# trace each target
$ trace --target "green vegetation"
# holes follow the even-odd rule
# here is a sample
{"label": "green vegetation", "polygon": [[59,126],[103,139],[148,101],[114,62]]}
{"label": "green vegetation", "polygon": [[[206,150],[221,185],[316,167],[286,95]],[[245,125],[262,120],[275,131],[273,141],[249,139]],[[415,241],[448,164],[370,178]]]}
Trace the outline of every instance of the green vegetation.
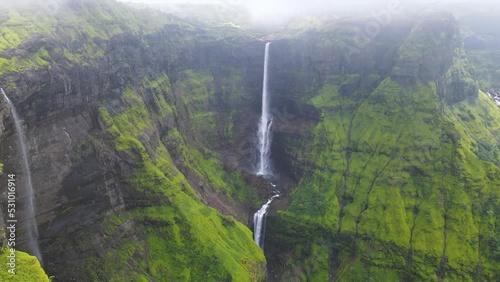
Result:
{"label": "green vegetation", "polygon": [[[140,92],[136,92],[132,87],[126,87],[122,93],[121,100],[123,105],[122,110],[115,110],[112,116],[104,106],[99,109],[100,119],[113,142],[115,149],[126,153],[129,161],[133,161],[134,167],[129,181],[138,196],[136,202],[140,207],[107,218],[101,225],[102,230],[110,237],[123,232],[125,222],[133,224],[137,230],[141,230],[139,241],[133,244],[126,238],[120,239],[115,247],[106,254],[101,260],[103,271],[97,272],[92,270],[97,262],[93,259],[89,259],[85,268],[88,276],[95,280],[119,280],[125,277],[134,277],[138,280],[160,279],[168,281],[258,281],[263,279],[265,259],[261,250],[254,244],[250,230],[232,218],[223,216],[212,208],[207,207],[199,201],[192,187],[178,168],[191,172],[217,191],[231,195],[240,200],[246,199],[246,187],[238,173],[229,174],[222,170],[222,164],[215,153],[207,149],[202,153],[189,145],[178,129],[170,129],[154,149],[140,142],[140,137],[155,131],[153,119],[165,117],[173,112],[167,101],[172,90],[157,85],[169,86],[168,77],[161,75],[158,79],[144,78]],[[140,94],[153,96],[153,105],[146,104]],[[123,269],[124,262],[128,262],[130,269]],[[198,86],[193,82],[194,90]]]}
{"label": "green vegetation", "polygon": [[2,266],[0,270],[0,281],[17,281],[21,282],[32,281],[37,281],[41,282],[46,281],[50,281],[45,273],[36,257],[30,255],[24,252],[18,251],[15,252],[16,259],[15,262],[15,274],[10,273],[8,272],[10,268],[8,264],[10,260],[6,257],[10,255],[10,251],[7,247],[0,248],[0,255],[2,263]]}
{"label": "green vegetation", "polygon": [[[161,145],[154,149],[156,154],[152,158],[156,164],[170,172],[170,177],[176,177],[179,173],[175,166],[171,165],[172,161],[171,153],[176,159],[180,160],[179,167],[195,174],[197,178],[210,188],[227,196],[231,199],[241,202],[253,202],[255,198],[255,192],[243,180],[240,174],[236,172],[227,172],[222,169],[223,165],[218,154],[213,150],[207,148],[197,149],[188,143],[190,138],[185,136],[194,136],[194,142],[205,144],[212,144],[217,141],[208,139],[208,132],[215,134],[214,129],[207,128],[214,125],[215,121],[205,118],[193,118],[201,113],[210,113],[211,116],[216,115],[212,112],[204,112],[207,106],[199,109],[196,105],[209,102],[210,96],[207,88],[211,87],[211,79],[207,76],[199,76],[193,72],[189,71],[189,78],[177,84],[177,92],[184,93],[182,102],[177,101],[177,109],[188,109],[189,113],[177,113],[165,100],[172,100],[169,80],[167,76],[163,74],[156,79],[144,78],[138,93],[128,87],[124,89],[121,99],[124,105],[123,110],[116,112],[114,117],[111,117],[104,107],[99,109],[101,118],[109,133],[116,138],[116,149],[120,151],[138,147],[138,142],[135,138],[140,136],[153,126],[153,119],[164,119],[171,115],[185,114],[187,122],[182,124],[184,135],[176,128],[169,131],[162,139],[167,147]],[[152,102],[148,107],[140,96],[152,97]],[[147,154],[141,148],[141,154]],[[119,132],[127,132],[127,134],[119,134]]]}
{"label": "green vegetation", "polygon": [[478,91],[478,83],[473,79],[472,72],[473,74],[472,68],[468,63],[467,59],[463,50],[457,49],[455,51],[455,55],[451,66],[448,70],[445,77],[445,81],[446,85],[444,93],[441,93],[446,101],[454,103],[462,101],[468,98],[476,98]]}
{"label": "green vegetation", "polygon": [[[255,200],[255,193],[243,180],[239,172],[225,172],[220,157],[211,146],[218,142],[217,129],[229,136],[231,121],[220,123],[221,129],[214,125],[223,119],[205,105],[215,101],[214,80],[209,74],[187,70],[173,88],[167,75],[153,72],[124,87],[118,100],[119,106],[105,101],[98,105],[99,123],[105,131],[104,139],[112,143],[111,149],[133,167],[131,172],[121,176],[133,190],[135,209],[109,216],[104,216],[104,221],[95,224],[106,233],[105,238],[117,238],[115,244],[107,249],[105,255],[90,252],[84,263],[78,265],[78,272],[93,281],[121,281],[125,276],[137,281],[156,279],[175,281],[193,280],[214,281],[262,281],[265,271],[265,259],[261,251],[253,242],[250,230],[232,218],[223,216],[200,201],[203,193],[225,194],[229,201],[249,203]],[[89,1],[60,1],[55,16],[42,15],[36,22],[32,19],[39,14],[30,8],[6,11],[0,23],[0,75],[7,77],[14,72],[53,71],[55,75],[62,69],[76,69],[96,73],[96,67],[104,62],[114,66],[109,71],[129,71],[137,62],[132,58],[125,62],[123,58],[128,46],[138,47],[138,54],[142,56],[142,48],[150,48],[149,44],[166,44],[181,49],[199,35],[194,28],[171,17],[149,9],[135,10],[113,0],[93,0]],[[122,237],[123,223],[133,223],[137,230],[146,230],[135,244],[130,237]],[[92,244],[90,231],[74,232],[84,248]],[[88,144],[103,148],[102,135],[96,134],[89,137]],[[201,37],[197,40],[212,40],[212,37]],[[61,239],[61,245],[68,243],[70,239]],[[16,88],[15,83],[9,83],[7,88]],[[175,53],[167,60],[177,60]],[[23,48],[30,52],[13,52]],[[179,239],[170,242],[170,235]],[[174,90],[182,98],[174,97]],[[192,183],[200,186],[193,190]],[[123,264],[131,267],[123,269]]]}
{"label": "green vegetation", "polygon": [[213,151],[206,149],[201,152],[195,149],[187,144],[178,130],[172,130],[163,138],[171,150],[181,161],[181,167],[195,173],[198,178],[202,180],[204,184],[227,196],[231,199],[243,202],[251,202],[255,201],[255,193],[243,180],[240,174],[235,172],[229,173],[221,169],[223,165],[220,160],[218,154]]}
{"label": "green vegetation", "polygon": [[[277,262],[272,262],[284,281],[401,281],[495,281],[499,279],[500,265],[498,258],[498,218],[500,186],[499,138],[500,112],[484,93],[480,92],[465,54],[458,46],[457,26],[451,17],[433,16],[437,19],[425,19],[416,24],[399,46],[396,61],[389,75],[374,71],[369,63],[353,66],[364,71],[341,69],[340,73],[324,74],[318,90],[302,96],[320,112],[320,122],[301,135],[302,141],[283,143],[287,152],[296,152],[294,165],[301,173],[297,187],[292,192],[290,205],[269,222],[267,232],[273,255],[281,254]],[[321,52],[343,46],[337,39],[356,30],[338,23],[336,31],[341,34],[321,39]],[[383,43],[374,38],[372,47]]]}
{"label": "green vegetation", "polygon": [[[321,281],[493,281],[500,280],[500,138],[500,112],[483,92],[479,92],[467,59],[459,46],[455,22],[449,16],[422,19],[409,33],[405,29],[382,32],[379,37],[363,41],[359,36],[365,26],[365,18],[323,23],[313,18],[303,18],[291,23],[278,37],[293,38],[290,44],[284,40],[280,43],[292,55],[284,76],[276,76],[274,87],[287,88],[272,98],[285,99],[297,118],[289,124],[276,124],[286,156],[291,151],[290,165],[299,181],[292,193],[288,207],[268,220],[269,250],[285,258],[278,266],[283,281]],[[222,25],[216,18],[209,27],[193,27],[147,9],[134,10],[112,0],[62,1],[59,13],[32,21],[35,11],[28,9],[13,11],[0,8],[0,73],[10,89],[17,87],[10,79],[26,74],[32,96],[22,97],[26,107],[59,103],[59,89],[50,82],[41,86],[30,80],[33,70],[48,72],[57,79],[69,76],[74,84],[99,82],[98,98],[82,106],[92,119],[91,137],[81,146],[94,151],[106,185],[96,191],[110,194],[111,205],[95,216],[93,225],[70,226],[60,234],[72,234],[49,244],[51,255],[69,246],[80,256],[74,272],[89,281],[259,281],[265,280],[266,260],[262,252],[253,242],[250,230],[242,224],[206,205],[214,197],[231,213],[232,203],[239,208],[247,208],[256,202],[256,191],[247,185],[239,172],[225,167],[223,153],[236,151],[247,112],[237,107],[255,103],[249,83],[256,79],[260,66],[231,61],[253,57],[255,50],[232,46],[244,32],[228,23],[216,31],[206,32],[212,27]],[[19,252],[19,281],[48,279],[34,258]],[[482,87],[494,85],[495,63],[485,63],[485,58],[496,52],[470,52],[480,74]],[[208,52],[225,47],[233,57],[219,62]],[[282,78],[293,72],[298,79],[292,83]],[[92,73],[92,81],[80,81],[87,73]],[[116,189],[108,187],[108,180],[116,181]],[[64,212],[72,212],[69,200]]]}
{"label": "green vegetation", "polygon": [[[213,103],[215,98],[213,77],[207,74],[187,70],[182,73],[182,78],[174,84],[175,89],[184,95],[180,96],[180,102],[184,105],[186,105],[185,112],[180,113],[189,120],[189,127],[181,127],[182,132],[187,131],[186,133],[197,141],[204,144],[215,144],[217,139],[216,122],[215,113],[208,110]],[[177,107],[179,111],[183,111],[181,107]]]}
{"label": "green vegetation", "polygon": [[[175,100],[176,115],[182,117],[179,128],[170,131],[162,138],[167,145],[169,151],[179,159],[181,168],[193,172],[202,183],[212,189],[229,197],[230,199],[245,203],[252,203],[256,200],[255,191],[244,182],[240,174],[236,172],[228,172],[222,169],[223,165],[215,148],[221,140],[221,134],[225,140],[231,140],[232,112],[222,113],[214,111],[212,107],[216,99],[214,80],[211,75],[190,70],[186,70],[181,73],[181,77],[173,86],[176,92],[180,93],[179,98]],[[234,85],[239,82],[239,78],[236,74],[232,74],[231,89],[228,93],[229,104],[234,103],[240,93],[232,90],[236,88]],[[192,143],[204,145],[202,149],[193,147]]]}
{"label": "green vegetation", "polygon": [[500,120],[500,111],[497,110],[497,107],[486,94],[480,91],[478,100],[472,101],[462,102],[447,109],[447,114],[453,118],[449,121],[455,122],[457,128],[461,134],[465,138],[464,143],[468,150],[472,151],[482,160],[490,162],[500,167],[500,138],[498,134],[500,131],[500,124],[496,121]]}
{"label": "green vegetation", "polygon": [[[497,280],[500,266],[490,248],[496,246],[498,230],[491,224],[496,220],[493,215],[500,208],[499,195],[500,175],[498,155],[485,153],[486,148],[498,148],[498,127],[500,123],[500,113],[482,92],[478,100],[468,100],[444,109],[445,116],[439,107],[436,90],[433,84],[420,84],[414,89],[404,89],[387,78],[367,97],[360,96],[342,97],[338,92],[338,85],[326,85],[310,102],[322,110],[322,120],[313,131],[315,141],[308,147],[305,157],[317,167],[302,178],[293,195],[293,199],[287,210],[279,212],[277,227],[285,238],[300,237],[290,240],[294,246],[300,241],[291,264],[301,266],[308,279],[325,276],[324,261],[338,259],[335,276],[342,281],[392,281],[407,278],[429,281],[441,278],[447,281],[479,279]],[[319,234],[320,246],[310,243],[306,234]],[[348,257],[353,255],[357,258],[354,262]]]}
{"label": "green vegetation", "polygon": [[467,56],[470,62],[474,67],[476,75],[482,89],[488,89],[500,86],[500,70],[498,70],[498,66],[500,63],[500,50],[493,48],[481,50],[472,49],[466,50]]}
{"label": "green vegetation", "polygon": [[[92,0],[83,2],[67,1],[60,1],[54,11],[56,15],[50,16],[45,13],[41,7],[36,7],[36,4],[22,6],[16,9],[6,10],[7,20],[0,22],[0,73],[17,72],[45,67],[51,68],[55,65],[64,63],[71,65],[87,66],[96,59],[104,57],[109,39],[123,34],[146,35],[159,31],[167,24],[173,23],[172,18],[151,10],[136,10],[128,8],[124,4],[109,0]],[[7,56],[7,51],[22,45],[26,49],[30,50],[29,54],[23,53],[17,53]]]}

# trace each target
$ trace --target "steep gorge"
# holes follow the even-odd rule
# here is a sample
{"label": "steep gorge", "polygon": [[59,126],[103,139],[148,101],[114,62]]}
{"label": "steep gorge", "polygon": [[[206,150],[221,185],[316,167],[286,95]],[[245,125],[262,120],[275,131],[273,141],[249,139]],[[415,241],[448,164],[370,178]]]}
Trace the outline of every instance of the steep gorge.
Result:
{"label": "steep gorge", "polygon": [[[346,45],[365,22],[347,21],[296,37],[273,40],[269,70],[269,90],[272,94],[273,134],[272,156],[279,174],[287,180],[284,197],[276,200],[266,232],[267,265],[263,252],[251,239],[251,215],[270,194],[265,183],[249,174],[256,157],[254,141],[260,110],[265,43],[239,29],[217,30],[203,29],[151,11],[138,11],[108,0],[64,1],[58,15],[35,26],[28,25],[32,11],[8,12],[8,19],[2,22],[0,85],[8,91],[24,121],[36,194],[37,219],[45,271],[57,281],[111,281],[126,278],[142,281],[264,281],[302,281],[499,280],[500,266],[498,259],[500,159],[484,151],[485,146],[499,146],[500,112],[477,87],[463,51],[456,20],[447,15],[433,15],[417,21],[410,19],[394,23],[352,57]],[[0,111],[0,157],[4,172],[20,172],[16,140],[8,109],[3,105]],[[25,231],[19,233],[21,246],[26,245]]]}
{"label": "steep gorge", "polygon": [[[67,26],[67,18],[46,28],[58,30],[58,35],[44,34],[28,37],[33,39],[22,41],[23,48],[42,55],[35,59],[9,48],[3,53],[9,61],[3,65],[2,83],[22,114],[27,136],[37,200],[37,220],[39,224],[42,255],[46,260],[44,268],[58,280],[111,280],[126,277],[145,279],[199,280],[207,274],[215,280],[236,279],[240,281],[258,280],[264,276],[264,255],[253,242],[250,230],[235,220],[207,207],[203,203],[217,208],[224,214],[245,221],[254,203],[255,195],[235,167],[224,169],[217,149],[242,137],[232,123],[246,114],[226,110],[238,107],[237,96],[254,90],[248,88],[252,75],[240,75],[242,71],[261,73],[261,67],[231,70],[242,60],[254,61],[262,56],[258,46],[241,42],[248,54],[240,54],[238,45],[219,42],[208,34],[204,44],[189,38],[189,28],[175,25],[158,25],[157,30],[141,33],[135,25],[140,26],[145,16],[112,1],[94,1],[83,6],[77,1],[68,1],[60,14],[88,19],[86,30],[98,30],[96,37],[89,41],[88,35],[77,26]],[[2,160],[6,171],[17,171],[18,153],[15,149],[15,136],[7,119],[7,133],[2,136]],[[123,30],[101,30],[106,17],[111,17],[119,26],[122,13]],[[111,12],[99,18],[91,18],[88,9]],[[60,41],[59,33],[69,34],[69,46]],[[19,69],[8,71],[10,67],[19,67],[18,61],[27,62]],[[193,30],[193,36],[203,36],[203,30]],[[228,58],[224,55],[228,51],[237,55]],[[21,246],[26,244],[25,237],[20,235]]]}

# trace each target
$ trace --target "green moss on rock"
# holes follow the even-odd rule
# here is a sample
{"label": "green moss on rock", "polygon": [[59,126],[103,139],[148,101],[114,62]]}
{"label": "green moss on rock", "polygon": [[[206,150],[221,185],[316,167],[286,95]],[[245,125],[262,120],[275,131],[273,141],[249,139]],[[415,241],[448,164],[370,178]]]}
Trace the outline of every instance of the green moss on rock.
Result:
{"label": "green moss on rock", "polygon": [[[499,143],[497,128],[500,123],[500,113],[482,92],[477,100],[469,99],[441,110],[436,89],[433,83],[421,84],[411,88],[404,88],[387,78],[368,97],[341,96],[336,85],[325,85],[310,102],[322,111],[322,119],[313,131],[314,137],[304,155],[314,168],[302,178],[293,194],[291,203],[287,210],[278,213],[280,219],[294,227],[285,227],[281,239],[298,237],[289,241],[292,246],[308,246],[312,251],[317,247],[299,234],[317,234],[325,242],[339,241],[325,244],[326,252],[321,255],[301,252],[292,264],[298,264],[309,277],[324,276],[324,270],[309,267],[308,262],[327,254],[328,260],[337,260],[337,265],[329,270],[330,275],[337,275],[340,281],[393,281],[402,279],[447,280],[497,279],[498,264],[487,242],[493,242],[498,231],[490,225],[493,219],[487,220],[499,206],[498,200],[500,175],[497,157],[493,151],[489,154],[479,150],[479,145],[494,149]],[[346,255],[336,254],[337,243]],[[349,260],[349,256],[360,258],[362,262]],[[354,240],[354,245],[347,245],[345,240]]]}
{"label": "green moss on rock", "polygon": [[[140,197],[136,202],[139,207],[107,218],[101,225],[107,236],[115,236],[123,231],[124,225],[132,225],[136,231],[140,229],[138,243],[132,244],[127,238],[119,239],[117,245],[98,261],[106,271],[93,274],[88,270],[89,277],[114,281],[131,275],[137,279],[160,279],[168,281],[261,281],[265,275],[265,258],[259,247],[253,242],[250,230],[232,218],[223,216],[214,209],[205,206],[197,197],[194,190],[177,167],[193,172],[220,192],[243,198],[232,184],[242,183],[242,179],[223,172],[222,165],[216,154],[208,150],[201,152],[187,144],[184,137],[177,129],[170,129],[153,150],[147,148],[140,141],[140,137],[155,130],[153,120],[170,113],[165,97],[168,97],[168,89],[165,94],[155,85],[158,83],[168,85],[168,78],[164,77],[155,82],[144,78],[142,84],[153,90],[143,94],[153,96],[157,109],[149,109],[139,93],[129,87],[125,88],[120,98],[123,103],[122,110],[115,109],[112,116],[105,107],[99,108],[100,122],[112,141],[117,151],[125,152],[134,163],[131,176],[126,176],[132,187]],[[90,259],[87,263],[85,269],[92,269],[96,262]],[[125,271],[122,266],[125,261],[131,267]]]}
{"label": "green moss on rock", "polygon": [[15,274],[10,273],[9,271],[11,268],[9,265],[10,259],[7,257],[11,254],[9,249],[5,247],[0,249],[0,255],[2,263],[2,266],[0,270],[0,281],[16,281],[20,282],[33,281],[38,281],[42,282],[46,281],[50,281],[49,277],[46,274],[36,257],[30,255],[24,252],[19,251],[15,251]]}

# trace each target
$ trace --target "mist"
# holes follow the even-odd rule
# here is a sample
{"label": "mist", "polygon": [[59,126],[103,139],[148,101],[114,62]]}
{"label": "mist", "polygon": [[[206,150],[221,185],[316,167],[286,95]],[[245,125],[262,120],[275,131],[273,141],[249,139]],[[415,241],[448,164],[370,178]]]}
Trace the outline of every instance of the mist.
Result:
{"label": "mist", "polygon": [[[314,17],[335,19],[340,18],[370,16],[384,10],[395,9],[401,12],[401,16],[418,14],[427,11],[446,11],[460,16],[471,11],[480,12],[480,11],[489,12],[500,10],[500,4],[492,0],[443,0],[439,1],[423,0],[412,1],[410,0],[353,0],[349,1],[343,0],[311,0],[307,1],[297,0],[207,0],[167,0],[163,1],[159,0],[119,0],[122,2],[140,3],[160,7],[169,12],[177,12],[187,13],[185,6],[189,5],[201,7],[202,6],[206,7],[211,6],[216,11],[231,10],[245,16],[252,24],[263,25],[282,25],[298,17]],[[183,9],[176,9],[175,6],[183,5]]]}

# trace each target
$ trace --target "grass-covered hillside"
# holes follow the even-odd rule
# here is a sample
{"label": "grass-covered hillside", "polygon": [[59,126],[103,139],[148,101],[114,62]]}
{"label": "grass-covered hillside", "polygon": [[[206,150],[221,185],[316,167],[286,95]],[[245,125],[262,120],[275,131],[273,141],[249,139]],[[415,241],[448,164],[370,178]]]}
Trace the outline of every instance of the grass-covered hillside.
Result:
{"label": "grass-covered hillside", "polygon": [[[456,30],[448,19],[434,19],[423,24],[417,24],[397,52],[399,58],[389,76],[380,78],[374,87],[353,87],[350,92],[341,91],[353,76],[341,74],[329,78],[308,102],[320,111],[321,119],[305,138],[304,151],[296,154],[297,162],[306,165],[287,209],[279,212],[267,227],[272,229],[268,245],[277,246],[272,251],[272,259],[277,259],[272,270],[280,281],[493,281],[500,279],[499,238],[498,216],[500,209],[500,167],[498,150],[500,143],[500,111],[484,92],[478,91],[466,59],[459,47],[451,52],[452,59],[446,49],[455,47]],[[440,28],[427,30],[438,21]]]}
{"label": "grass-covered hillside", "polygon": [[[500,124],[500,113],[483,92],[476,101],[468,101],[446,108],[444,115],[439,109],[434,86],[421,84],[414,90],[402,88],[387,78],[365,99],[359,101],[340,98],[335,86],[327,86],[311,102],[337,109],[323,111],[323,120],[314,130],[314,141],[305,155],[315,166],[310,175],[303,177],[293,195],[293,200],[287,210],[278,213],[278,228],[284,228],[287,240],[297,246],[291,261],[303,266],[304,277],[326,277],[336,269],[335,277],[348,281],[370,280],[383,281],[406,278],[427,281],[441,279],[452,281],[482,278],[488,280],[498,279],[499,268],[497,247],[499,231],[496,227],[500,178],[500,168],[490,159],[495,157],[494,152],[485,153],[483,142],[493,141],[494,146],[498,147],[498,128]],[[489,159],[483,161],[480,154],[487,154]],[[304,256],[309,257],[308,263],[301,263]],[[308,238],[320,234],[311,242]]]}

